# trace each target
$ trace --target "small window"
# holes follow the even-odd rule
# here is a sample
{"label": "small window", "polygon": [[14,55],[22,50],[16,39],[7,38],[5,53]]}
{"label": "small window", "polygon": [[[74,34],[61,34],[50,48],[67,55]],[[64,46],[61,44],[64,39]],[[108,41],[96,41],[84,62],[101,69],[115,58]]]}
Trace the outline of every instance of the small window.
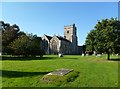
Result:
{"label": "small window", "polygon": [[66,32],[69,33],[69,31]]}

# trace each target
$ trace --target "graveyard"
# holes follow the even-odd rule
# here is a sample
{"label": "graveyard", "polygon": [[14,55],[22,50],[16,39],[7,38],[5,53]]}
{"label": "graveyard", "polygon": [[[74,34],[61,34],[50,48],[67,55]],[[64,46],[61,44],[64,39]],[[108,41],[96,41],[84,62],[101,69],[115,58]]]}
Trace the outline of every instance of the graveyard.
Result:
{"label": "graveyard", "polygon": [[120,3],[116,2],[112,3],[106,2],[98,3],[100,2],[92,2],[88,3],[89,1],[86,2],[76,1],[72,3],[70,0],[64,2],[62,1],[58,2],[52,1],[48,1],[48,3],[42,2],[37,1],[29,3],[24,2],[25,0],[18,2],[9,2],[6,0],[7,2],[3,2],[1,8],[2,6],[2,18],[0,22],[0,29],[1,33],[0,36],[1,40],[0,45],[0,56],[2,60],[0,60],[0,67],[1,73],[0,80],[1,80],[0,84],[3,88],[12,89],[16,88],[17,89],[32,88],[36,87],[39,89],[49,88],[53,89],[53,87],[56,89],[63,87],[68,89],[72,89],[69,87],[74,87],[75,89],[81,87],[87,87],[85,88],[94,87],[100,87],[104,88],[108,87],[119,87],[118,76],[118,72],[120,57],[120,18],[118,15],[118,8],[120,7]]}
{"label": "graveyard", "polygon": [[2,69],[1,67],[2,73],[2,87],[117,87],[118,85],[118,60],[118,56],[114,55],[111,55],[111,60],[107,60],[106,57],[106,55],[102,55],[99,57],[95,55],[94,56],[70,55],[65,55],[62,57],[58,57],[58,55],[45,55],[41,58],[40,57],[28,58],[23,58],[7,57],[3,57],[1,62],[2,64]]}

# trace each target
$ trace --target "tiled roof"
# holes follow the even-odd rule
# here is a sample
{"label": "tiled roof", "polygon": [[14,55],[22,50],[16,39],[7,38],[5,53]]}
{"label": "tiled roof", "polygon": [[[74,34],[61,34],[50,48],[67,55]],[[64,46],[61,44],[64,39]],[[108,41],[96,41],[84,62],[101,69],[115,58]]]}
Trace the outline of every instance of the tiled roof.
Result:
{"label": "tiled roof", "polygon": [[61,36],[56,36],[59,40],[63,40],[69,42],[70,42],[70,41],[66,39]]}

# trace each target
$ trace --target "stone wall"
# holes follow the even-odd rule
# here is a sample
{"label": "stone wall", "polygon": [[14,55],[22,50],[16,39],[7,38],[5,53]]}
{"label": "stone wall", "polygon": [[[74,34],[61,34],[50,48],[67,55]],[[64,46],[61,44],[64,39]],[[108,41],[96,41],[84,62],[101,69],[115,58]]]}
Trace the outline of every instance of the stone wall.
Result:
{"label": "stone wall", "polygon": [[54,35],[52,39],[50,41],[50,53],[53,54],[58,54],[60,49],[60,43],[61,43],[59,39]]}

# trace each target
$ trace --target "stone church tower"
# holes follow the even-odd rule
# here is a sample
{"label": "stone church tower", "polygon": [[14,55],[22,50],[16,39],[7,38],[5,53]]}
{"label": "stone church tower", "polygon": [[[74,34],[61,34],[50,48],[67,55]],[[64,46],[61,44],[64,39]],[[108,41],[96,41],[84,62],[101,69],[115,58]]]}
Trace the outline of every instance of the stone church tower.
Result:
{"label": "stone church tower", "polygon": [[65,26],[64,27],[64,38],[68,40],[72,43],[72,48],[73,48],[72,52],[76,54],[77,52],[77,46],[78,48],[77,44],[78,46],[77,36],[76,32],[77,34],[77,29],[75,25],[76,24],[71,24],[73,25]]}

